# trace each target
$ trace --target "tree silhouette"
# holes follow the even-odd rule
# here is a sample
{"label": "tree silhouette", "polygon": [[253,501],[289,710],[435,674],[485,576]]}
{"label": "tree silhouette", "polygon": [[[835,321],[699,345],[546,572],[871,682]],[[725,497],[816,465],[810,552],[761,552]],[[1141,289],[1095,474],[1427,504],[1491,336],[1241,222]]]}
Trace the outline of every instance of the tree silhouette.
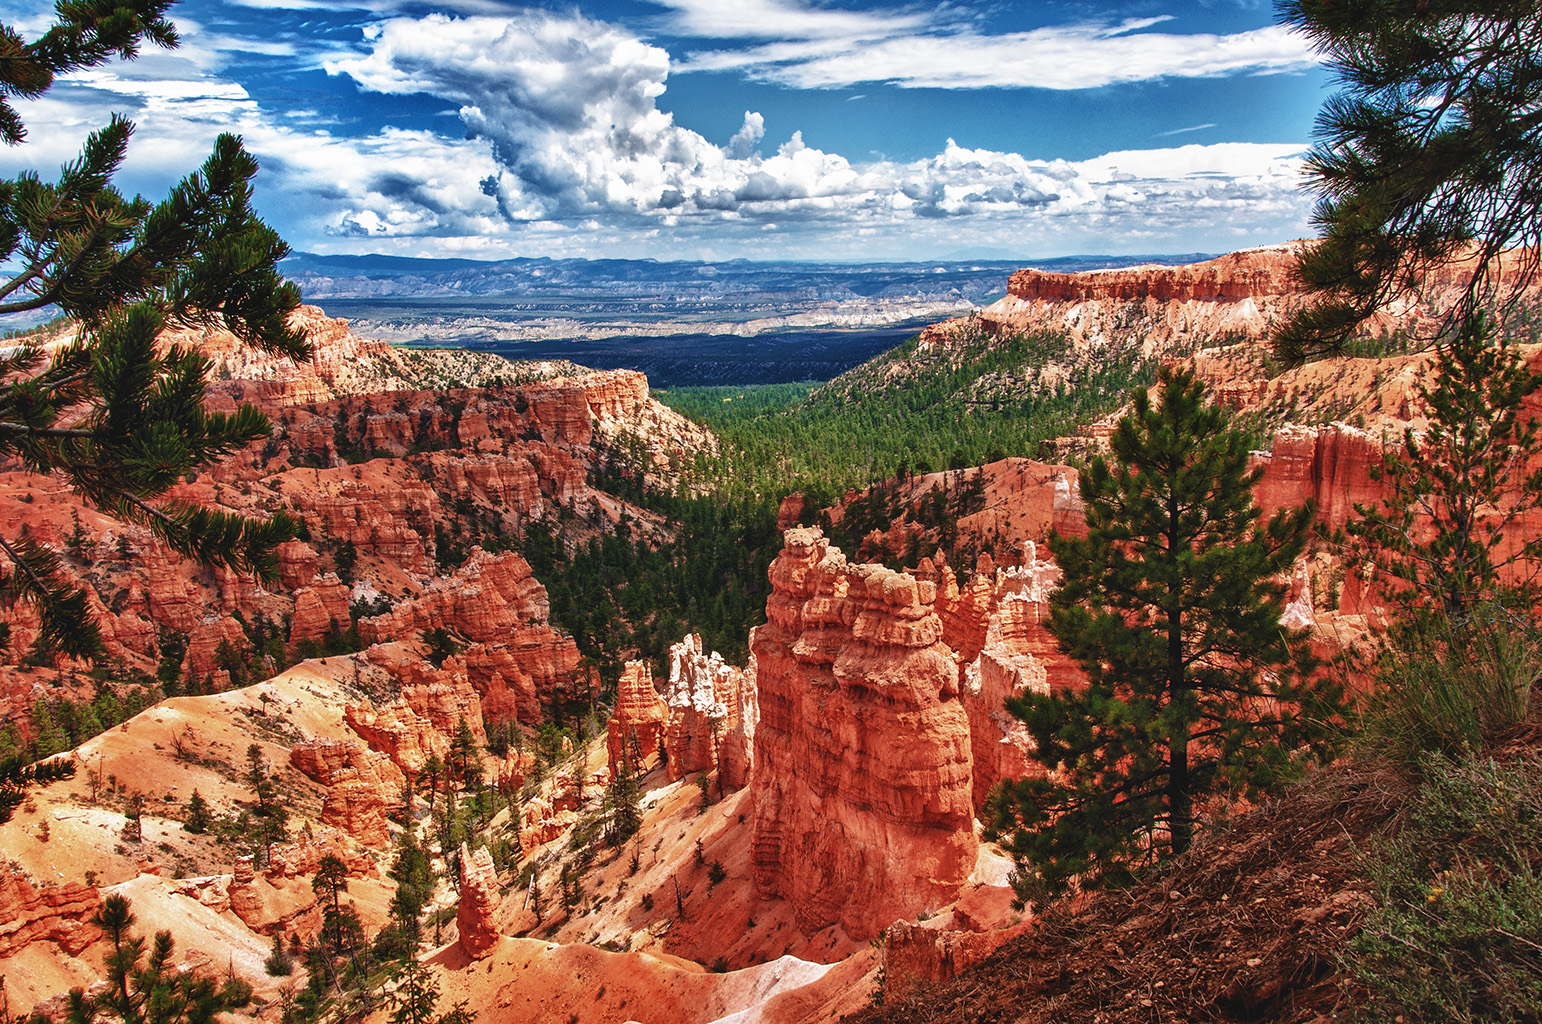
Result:
{"label": "tree silhouette", "polygon": [[1471,258],[1476,271],[1452,315],[1453,324],[1468,317],[1493,295],[1517,298],[1520,285],[1536,277],[1542,251],[1542,161],[1542,8],[1529,0],[1284,0],[1280,8],[1283,20],[1309,37],[1345,87],[1322,108],[1307,171],[1321,199],[1313,216],[1322,236],[1302,252],[1297,274],[1304,283],[1321,293],[1323,301],[1290,317],[1274,337],[1276,353],[1289,363],[1336,352],[1367,317],[1438,269]]}

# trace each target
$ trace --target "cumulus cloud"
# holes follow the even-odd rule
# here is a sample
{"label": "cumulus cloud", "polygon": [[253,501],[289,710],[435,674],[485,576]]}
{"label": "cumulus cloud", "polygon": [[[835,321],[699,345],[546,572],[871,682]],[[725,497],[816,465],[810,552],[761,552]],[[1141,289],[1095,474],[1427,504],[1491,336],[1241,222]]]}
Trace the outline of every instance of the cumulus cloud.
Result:
{"label": "cumulus cloud", "polygon": [[0,174],[28,165],[45,174],[75,155],[84,132],[105,123],[109,110],[125,110],[154,144],[131,148],[126,185],[153,195],[201,161],[218,131],[238,131],[263,162],[258,201],[296,247],[425,253],[701,256],[717,252],[766,257],[901,258],[973,245],[1030,251],[1129,251],[1133,239],[1176,240],[1230,234],[1262,242],[1302,232],[1311,205],[1298,191],[1300,147],[1232,144],[1121,152],[1073,164],[948,143],[937,155],[922,160],[855,159],[808,144],[800,134],[769,140],[761,114],[746,110],[739,130],[720,145],[678,123],[658,105],[672,67],[669,54],[618,27],[579,17],[523,12],[513,16],[396,18],[374,24],[356,53],[332,59],[326,68],[381,96],[430,95],[456,109],[465,132],[451,139],[433,131],[389,129],[349,138],[340,126],[263,109],[236,83],[219,75],[217,59],[178,51],[72,76],[24,109],[33,142],[0,154]]}
{"label": "cumulus cloud", "polygon": [[[1295,192],[1299,158],[1274,147],[1191,147],[1111,156],[1077,164],[959,146],[950,140],[943,152],[928,160],[855,162],[809,145],[796,132],[768,156],[761,153],[765,120],[753,110],[723,147],[678,124],[657,105],[671,67],[667,53],[605,23],[528,12],[515,17],[394,19],[379,25],[364,56],[331,62],[327,68],[379,93],[424,92],[457,101],[469,138],[483,142],[498,171],[479,180],[480,193],[496,198],[500,214],[515,223],[592,219],[621,226],[663,225],[675,231],[736,224],[881,226],[965,217],[1033,222],[1142,217],[1141,230],[1154,230],[1200,208],[1267,203],[1278,213],[1303,207]],[[411,190],[397,189],[392,198],[411,203]],[[424,206],[436,217],[448,212]]]}

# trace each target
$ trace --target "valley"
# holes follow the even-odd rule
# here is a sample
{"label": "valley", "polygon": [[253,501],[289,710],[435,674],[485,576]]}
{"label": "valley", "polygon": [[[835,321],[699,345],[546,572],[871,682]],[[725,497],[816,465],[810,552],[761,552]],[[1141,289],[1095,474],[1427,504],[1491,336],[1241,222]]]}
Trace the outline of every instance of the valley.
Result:
{"label": "valley", "polygon": [[[1269,363],[1267,329],[1303,299],[1277,246],[1174,267],[1014,272],[994,300],[858,360],[816,389],[758,369],[737,334],[718,352],[677,336],[546,339],[538,360],[473,342],[454,350],[396,345],[344,314],[356,300],[406,324],[419,299],[323,300],[296,313],[317,349],[300,364],[253,351],[222,330],[183,329],[159,340],[194,347],[211,363],[208,409],[254,404],[270,419],[269,434],[174,484],[171,498],[253,516],[284,512],[297,523],[270,584],[180,555],[150,531],[104,516],[56,479],[0,472],[0,535],[54,550],[102,624],[107,656],[92,665],[34,646],[44,626],[27,602],[3,611],[13,639],[0,670],[0,762],[69,764],[65,778],[12,777],[0,837],[0,966],[8,1015],[67,1018],[70,987],[103,995],[112,945],[99,919],[108,899],[130,899],[137,934],[172,933],[178,970],[250,984],[253,998],[227,1016],[276,1023],[389,1020],[404,961],[424,963],[442,1014],[461,1001],[483,1023],[565,1020],[579,1024],[1077,1019],[1143,1020],[1204,1010],[1212,1019],[1313,1021],[1366,997],[1337,959],[1375,913],[1374,884],[1352,861],[1398,811],[1397,782],[1343,765],[1307,769],[1308,789],[1205,809],[1213,828],[1182,858],[1121,888],[1054,902],[1014,885],[1014,862],[990,827],[998,783],[1045,775],[1012,697],[1084,692],[1089,678],[1049,628],[1059,576],[1048,538],[1088,534],[1082,482],[1131,398],[1168,365],[1192,368],[1253,441],[1251,495],[1266,516],[1311,502],[1325,535],[1391,492],[1378,471],[1388,441],[1431,422],[1418,387],[1433,377],[1433,353],[1397,339],[1428,324],[1438,291],[1376,325],[1361,354],[1285,370]],[[1326,661],[1382,627],[1390,600],[1319,538],[1280,582],[1288,620]],[[588,364],[606,341],[679,374],[668,389],[638,370]],[[791,366],[835,369],[856,350],[804,340]],[[1542,347],[1521,315],[1511,325],[1527,365],[1542,366]],[[1517,733],[1504,762],[1525,768],[1534,721]],[[788,366],[766,332],[753,335],[768,368]],[[1542,537],[1542,520],[1528,511],[1519,533]],[[62,348],[66,329],[33,340]],[[1342,678],[1365,687],[1363,664]]]}
{"label": "valley", "polygon": [[[565,359],[598,369],[626,368],[645,372],[654,387],[758,384],[828,380],[892,347],[940,319],[962,314],[997,297],[1016,263],[839,264],[726,261],[722,263],[527,259],[491,262],[297,254],[282,264],[310,301],[323,302],[331,314],[349,319],[361,334],[399,344],[489,352],[517,360]],[[1046,269],[1077,270],[1180,261],[1184,257],[1077,257],[1043,260]]]}

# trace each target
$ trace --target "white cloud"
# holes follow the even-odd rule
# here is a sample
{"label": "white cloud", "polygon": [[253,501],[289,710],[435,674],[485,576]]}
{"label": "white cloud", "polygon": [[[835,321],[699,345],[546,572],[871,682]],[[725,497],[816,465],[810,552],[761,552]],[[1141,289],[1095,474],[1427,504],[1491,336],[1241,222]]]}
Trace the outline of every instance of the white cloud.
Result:
{"label": "white cloud", "polygon": [[[1116,154],[1075,165],[950,144],[932,159],[904,163],[880,159],[861,163],[807,145],[797,132],[768,157],[759,152],[765,121],[753,111],[725,147],[679,125],[656,105],[671,67],[668,56],[611,25],[528,12],[513,18],[399,18],[379,25],[366,56],[330,63],[327,68],[381,93],[423,92],[457,101],[469,135],[483,141],[499,169],[480,183],[510,223],[590,218],[638,230],[664,225],[675,231],[736,230],[775,221],[782,230],[915,224],[952,218],[1011,222],[1042,231],[1048,222],[1123,220],[1149,232],[1209,206],[1230,211],[1251,203],[1271,212],[1305,210],[1295,191],[1299,147],[1199,146]],[[383,219],[370,222],[378,231],[394,230]]]}
{"label": "white cloud", "polygon": [[732,4],[719,0],[652,0],[676,12],[671,26],[681,34],[720,39],[785,38],[791,33],[800,38],[881,38],[926,27],[930,19],[919,13],[887,12],[879,13],[827,10],[787,0],[736,0]]}
{"label": "white cloud", "polygon": [[1160,138],[1173,137],[1181,134],[1185,134],[1217,127],[1216,123],[1205,123],[1201,124],[1185,127],[1157,133],[1153,137]]}
{"label": "white cloud", "polygon": [[881,39],[796,38],[741,50],[715,50],[689,54],[678,72],[738,70],[756,78],[799,88],[835,88],[878,82],[913,88],[1011,88],[1082,89],[1176,77],[1217,77],[1231,74],[1298,71],[1318,64],[1317,55],[1301,36],[1277,25],[1228,35],[1140,32],[1160,19],[1146,19],[1113,25],[1086,23],[991,36],[968,33],[895,34]]}
{"label": "white cloud", "polygon": [[110,110],[125,110],[139,125],[125,171],[124,189],[154,195],[202,161],[218,131],[238,131],[263,162],[258,203],[297,248],[406,253],[621,255],[684,258],[715,252],[767,257],[924,258],[970,246],[1038,253],[1206,248],[1191,239],[1233,237],[1262,243],[1303,233],[1311,203],[1296,191],[1302,147],[1231,144],[1120,152],[1073,164],[948,143],[941,153],[924,160],[854,159],[807,144],[800,134],[768,141],[761,114],[746,110],[740,129],[720,147],[657,108],[672,66],[668,54],[620,28],[586,19],[525,12],[513,17],[392,19],[375,25],[359,54],[332,60],[326,67],[381,95],[429,94],[454,107],[467,130],[463,137],[390,129],[351,139],[330,126],[302,129],[290,112],[265,112],[239,85],[218,75],[215,58],[183,59],[184,51],[70,77],[40,99],[17,104],[32,131],[28,145],[0,151],[0,177],[26,165],[47,176],[76,153],[86,131],[105,124]]}

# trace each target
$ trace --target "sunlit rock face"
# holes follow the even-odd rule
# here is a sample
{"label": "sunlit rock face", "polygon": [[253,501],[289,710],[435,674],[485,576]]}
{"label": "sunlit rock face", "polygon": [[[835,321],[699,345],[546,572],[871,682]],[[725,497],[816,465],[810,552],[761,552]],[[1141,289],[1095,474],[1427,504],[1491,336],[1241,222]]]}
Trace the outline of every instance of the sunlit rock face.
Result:
{"label": "sunlit rock face", "polygon": [[670,648],[670,672],[664,695],[670,712],[664,738],[670,779],[675,780],[697,771],[711,772],[730,762],[733,766],[723,771],[725,787],[742,788],[751,768],[745,757],[754,728],[755,678],[753,667],[747,671],[727,664],[717,652],[705,653],[700,635],[691,634]]}
{"label": "sunlit rock face", "polygon": [[646,661],[629,661],[624,667],[618,686],[616,708],[607,723],[607,742],[610,768],[614,772],[624,759],[630,758],[635,769],[653,765],[663,744],[663,736],[669,708],[663,697],[658,694]]}
{"label": "sunlit rock face", "polygon": [[854,937],[869,937],[893,920],[952,900],[976,862],[968,720],[959,698],[959,671],[935,611],[936,585],[877,566],[852,564],[815,529],[791,529],[770,571],[769,621],[754,637],[760,717],[755,733],[753,872],[758,893],[792,901],[801,927],[811,931],[838,922]]}

